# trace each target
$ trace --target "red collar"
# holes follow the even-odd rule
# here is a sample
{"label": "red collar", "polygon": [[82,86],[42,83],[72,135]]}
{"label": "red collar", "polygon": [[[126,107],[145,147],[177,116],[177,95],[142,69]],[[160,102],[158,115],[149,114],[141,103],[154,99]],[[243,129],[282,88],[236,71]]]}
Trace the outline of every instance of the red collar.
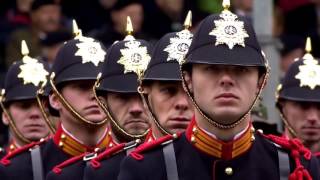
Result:
{"label": "red collar", "polygon": [[189,141],[198,149],[209,155],[226,160],[229,160],[234,158],[243,154],[251,148],[252,142],[254,139],[254,135],[250,124],[250,127],[240,136],[232,141],[226,142],[216,139],[209,135],[196,125],[195,116],[190,123],[186,131],[186,136]]}
{"label": "red collar", "polygon": [[82,154],[86,152],[94,152],[96,148],[100,148],[111,147],[117,144],[112,138],[110,128],[108,128],[108,130],[105,135],[96,146],[92,147],[87,146],[83,144],[66,133],[60,125],[55,134],[53,138],[54,143],[66,153],[72,156],[76,156]]}
{"label": "red collar", "polygon": [[144,142],[151,142],[155,140],[156,140],[156,138],[153,134],[152,130],[150,127],[148,134],[147,134]]}

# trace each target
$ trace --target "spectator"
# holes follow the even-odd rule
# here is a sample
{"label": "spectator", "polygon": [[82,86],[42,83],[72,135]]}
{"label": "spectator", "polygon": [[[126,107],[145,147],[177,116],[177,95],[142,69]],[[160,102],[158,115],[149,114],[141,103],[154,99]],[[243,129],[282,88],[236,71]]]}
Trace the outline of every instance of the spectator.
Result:
{"label": "spectator", "polygon": [[13,32],[7,45],[6,54],[6,63],[7,67],[15,61],[21,58],[20,50],[20,46],[21,40],[26,40],[27,44],[28,44],[32,47],[30,52],[30,56],[33,57],[40,55],[41,51],[40,37],[44,35],[44,33],[55,31],[60,28],[60,21],[61,19],[60,6],[56,4],[54,0],[34,0],[34,1],[31,7],[31,11],[30,15],[31,19],[31,23],[30,27],[24,29],[18,30]]}
{"label": "spectator", "polygon": [[144,12],[142,4],[137,0],[118,0],[111,9],[110,15],[112,23],[111,24],[107,24],[103,27],[90,33],[90,37],[91,36],[100,41],[107,47],[108,47],[112,44],[117,40],[121,40],[125,37],[126,33],[126,25],[127,21],[126,19],[129,15],[131,18],[134,31],[134,36],[139,39],[151,40],[151,37],[142,31],[142,25],[144,21]]}
{"label": "spectator", "polygon": [[63,44],[65,42],[71,39],[72,39],[72,33],[64,30],[60,30],[58,31],[50,32],[46,34],[42,39],[41,37],[41,42],[42,48],[41,55],[40,59],[41,59],[48,63],[51,68],[57,53],[60,48]]}

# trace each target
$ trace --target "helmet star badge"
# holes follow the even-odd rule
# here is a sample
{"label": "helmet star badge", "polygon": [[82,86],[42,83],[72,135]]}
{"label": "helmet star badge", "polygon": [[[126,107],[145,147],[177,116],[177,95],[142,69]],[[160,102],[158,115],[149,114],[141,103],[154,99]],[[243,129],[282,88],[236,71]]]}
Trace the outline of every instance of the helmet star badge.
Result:
{"label": "helmet star badge", "polygon": [[316,61],[310,53],[311,51],[311,41],[309,37],[307,38],[306,47],[306,52],[307,52],[303,57],[303,62],[304,64],[299,66],[299,72],[295,77],[295,78],[300,80],[300,87],[306,86],[313,90],[316,86],[320,86],[320,64],[319,66],[317,59]]}
{"label": "helmet star badge", "polygon": [[216,36],[216,41],[215,45],[226,44],[231,50],[237,44],[242,46],[245,47],[245,38],[249,37],[244,27],[244,22],[242,21],[237,20],[238,16],[234,14],[230,11],[228,9],[230,6],[230,1],[228,0],[223,0],[223,5],[224,9],[220,15],[222,19],[214,21],[215,25],[215,27],[209,34],[209,35]]}
{"label": "helmet star badge", "polygon": [[20,78],[22,79],[24,84],[32,83],[34,86],[38,86],[41,83],[46,82],[47,77],[49,73],[46,71],[42,63],[39,63],[37,59],[31,58],[32,57],[28,56],[29,52],[26,42],[23,40],[21,44],[21,50],[23,57],[22,62],[23,60],[23,64],[20,67],[21,72],[18,74],[18,78]]}
{"label": "helmet star badge", "polygon": [[167,61],[176,60],[177,60],[179,64],[182,64],[184,56],[185,56],[188,50],[192,40],[193,35],[192,35],[188,29],[190,26],[191,28],[191,11],[189,11],[184,24],[185,28],[185,29],[177,33],[177,37],[174,37],[170,38],[170,44],[163,50],[169,53],[167,60]]}

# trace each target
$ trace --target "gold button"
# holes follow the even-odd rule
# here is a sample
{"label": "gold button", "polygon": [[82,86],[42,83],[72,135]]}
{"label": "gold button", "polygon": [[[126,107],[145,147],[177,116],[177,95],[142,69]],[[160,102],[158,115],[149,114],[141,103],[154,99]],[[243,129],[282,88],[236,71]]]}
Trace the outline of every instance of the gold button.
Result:
{"label": "gold button", "polygon": [[174,139],[178,138],[178,135],[175,133],[172,135]]}
{"label": "gold button", "polygon": [[227,167],[225,170],[225,173],[230,176],[233,175],[233,169],[231,167]]}
{"label": "gold button", "polygon": [[263,134],[263,130],[262,129],[258,129],[257,131],[262,134]]}
{"label": "gold button", "polygon": [[196,140],[194,136],[191,137],[191,142],[194,143],[196,142]]}
{"label": "gold button", "polygon": [[194,128],[192,130],[194,134],[197,134],[198,130],[196,127],[192,127]]}
{"label": "gold button", "polygon": [[42,138],[41,137],[40,142],[44,142],[45,140],[46,139]]}
{"label": "gold button", "polygon": [[251,127],[251,132],[254,133],[255,132],[255,128],[253,127]]}
{"label": "gold button", "polygon": [[254,141],[255,140],[255,136],[253,134],[251,137],[251,141]]}
{"label": "gold button", "polygon": [[[135,141],[137,144],[141,143],[141,140],[140,139],[136,139]],[[151,140],[150,138],[149,140]]]}
{"label": "gold button", "polygon": [[62,147],[64,145],[63,142],[59,142],[59,147]]}
{"label": "gold button", "polygon": [[61,139],[65,139],[66,137],[66,135],[65,134],[61,134]]}
{"label": "gold button", "polygon": [[113,146],[112,142],[110,145],[109,143],[109,147],[112,147]]}
{"label": "gold button", "polygon": [[14,150],[15,149],[14,145],[10,145],[10,150]]}

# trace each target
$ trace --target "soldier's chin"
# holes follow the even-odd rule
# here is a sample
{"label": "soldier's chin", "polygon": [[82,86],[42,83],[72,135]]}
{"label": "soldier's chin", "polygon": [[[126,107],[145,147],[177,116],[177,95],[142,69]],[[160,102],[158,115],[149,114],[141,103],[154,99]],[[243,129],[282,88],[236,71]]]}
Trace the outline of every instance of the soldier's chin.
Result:
{"label": "soldier's chin", "polygon": [[237,113],[233,113],[229,112],[230,113],[216,114],[211,114],[210,117],[211,119],[220,124],[225,125],[230,125],[236,123],[241,117],[241,115]]}
{"label": "soldier's chin", "polygon": [[45,137],[47,136],[49,132],[47,133],[33,133],[26,136],[26,137],[29,141],[33,141],[34,142],[38,141],[43,138],[47,138]]}
{"label": "soldier's chin", "polygon": [[85,116],[86,120],[87,120],[93,123],[99,123],[103,121],[106,117],[107,116],[95,114],[93,115],[89,115]]}

